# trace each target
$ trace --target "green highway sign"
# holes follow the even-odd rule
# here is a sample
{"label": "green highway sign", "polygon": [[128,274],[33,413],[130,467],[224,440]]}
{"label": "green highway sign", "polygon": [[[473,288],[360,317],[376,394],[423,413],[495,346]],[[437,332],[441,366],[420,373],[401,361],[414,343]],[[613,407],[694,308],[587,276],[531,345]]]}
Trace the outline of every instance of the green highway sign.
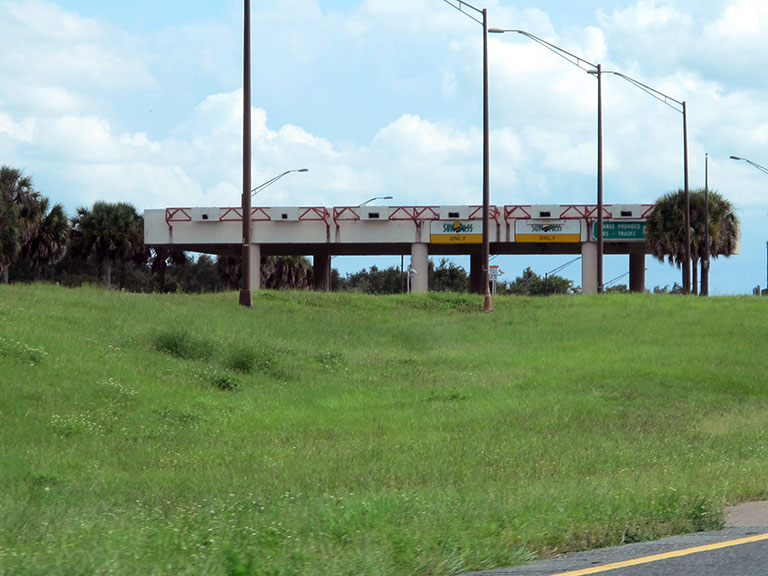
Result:
{"label": "green highway sign", "polygon": [[[609,241],[629,242],[636,241],[645,241],[647,237],[646,230],[646,221],[607,221],[603,220],[603,239]],[[593,238],[597,239],[597,222],[594,222],[592,230]]]}

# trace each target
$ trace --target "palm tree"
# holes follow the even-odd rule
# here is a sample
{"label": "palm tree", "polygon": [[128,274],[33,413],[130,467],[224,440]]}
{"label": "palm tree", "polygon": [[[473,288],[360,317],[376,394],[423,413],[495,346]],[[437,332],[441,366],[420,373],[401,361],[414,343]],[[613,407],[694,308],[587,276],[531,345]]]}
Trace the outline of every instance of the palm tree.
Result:
{"label": "palm tree", "polygon": [[233,290],[237,289],[240,285],[241,279],[241,257],[230,255],[218,255],[216,261],[215,266],[217,275],[221,281],[228,289]]}
{"label": "palm tree", "polygon": [[[312,265],[305,256],[266,256],[261,258],[260,269],[260,286],[265,289],[307,289],[313,283],[313,272]],[[240,284],[240,256],[218,256],[216,263],[216,270],[222,282],[231,289],[236,289]]]}
{"label": "palm tree", "polygon": [[312,265],[306,257],[302,256],[267,256],[261,260],[261,285],[267,289],[306,289],[312,284],[313,272]]}
{"label": "palm tree", "polygon": [[[685,191],[679,190],[663,196],[657,201],[647,223],[649,243],[654,257],[662,262],[666,261],[680,269],[685,261]],[[732,204],[713,190],[709,195],[709,232],[710,238],[709,247],[711,257],[730,256],[735,252],[738,243],[739,231],[739,221],[734,212]],[[697,289],[698,261],[705,256],[705,232],[706,228],[705,205],[705,190],[699,189],[690,192],[691,220],[691,250],[693,262],[693,289],[695,294]],[[708,291],[708,270],[702,268],[702,283],[704,290]]]}
{"label": "palm tree", "polygon": [[654,210],[649,216],[647,222],[648,240],[654,257],[663,263],[666,259],[670,264],[680,268],[685,258],[685,248],[684,244],[685,232],[685,222],[684,199],[679,192],[665,194],[655,203]]}
{"label": "palm tree", "polygon": [[31,178],[23,175],[21,171],[7,166],[1,166],[0,171],[0,269],[4,283],[8,283],[10,265],[17,257],[25,245],[35,233],[40,220],[41,206],[42,199],[39,193],[34,190]]}
{"label": "palm tree", "polygon": [[48,198],[42,198],[40,205],[42,211],[35,235],[28,240],[21,250],[21,258],[29,263],[35,275],[35,279],[39,280],[41,271],[44,266],[57,263],[66,256],[69,240],[69,223],[61,204],[56,204],[48,211]]}
{"label": "palm tree", "polygon": [[[740,222],[735,213],[733,204],[716,191],[709,191],[709,254],[712,259],[721,256],[729,257],[737,250],[740,233]],[[707,254],[706,245],[706,199],[704,190],[696,190],[691,197],[692,223],[693,230],[692,239],[692,253],[694,260],[694,275],[696,271],[696,263],[699,259],[703,262]],[[709,269],[702,265],[701,270],[701,294],[709,294]]]}
{"label": "palm tree", "polygon": [[132,205],[124,203],[108,203],[99,201],[89,210],[84,207],[78,208],[77,213],[72,222],[73,248],[86,256],[92,255],[99,261],[102,271],[102,278],[106,289],[112,286],[112,265],[118,261],[121,265],[120,287],[124,287],[125,277],[125,266],[128,261],[145,262],[148,254],[147,248],[143,243],[143,220]]}
{"label": "palm tree", "polygon": [[119,288],[124,290],[126,282],[126,271],[128,262],[140,267],[145,265],[148,261],[150,257],[150,252],[148,247],[144,243],[144,225],[143,216],[137,213],[136,209],[132,205],[124,203],[117,203],[119,217],[124,235],[118,254],[118,261],[120,264],[120,269]]}
{"label": "palm tree", "polygon": [[153,255],[151,265],[151,270],[155,277],[155,283],[157,291],[161,293],[165,292],[166,271],[169,263],[180,266],[188,262],[189,260],[185,252],[179,248],[162,246],[156,246],[152,248]]}
{"label": "palm tree", "polygon": [[18,207],[0,195],[0,274],[2,275],[3,283],[8,284],[9,280],[9,270],[11,262],[15,259],[21,249],[21,245],[20,236],[18,228]]}

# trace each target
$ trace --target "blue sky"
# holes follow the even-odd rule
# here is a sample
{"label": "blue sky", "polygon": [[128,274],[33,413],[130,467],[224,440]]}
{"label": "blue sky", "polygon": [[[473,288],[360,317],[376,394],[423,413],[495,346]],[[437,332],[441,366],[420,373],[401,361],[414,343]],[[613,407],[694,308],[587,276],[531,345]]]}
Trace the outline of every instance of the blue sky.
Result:
{"label": "blue sky", "polygon": [[[130,3],[87,0],[0,0],[0,162],[24,169],[43,192],[71,212],[96,200],[129,201],[140,209],[189,205],[235,205],[239,203],[242,6],[241,0],[134,0]],[[441,0],[252,0],[253,25],[254,182],[263,181],[287,169],[308,166],[311,172],[289,176],[259,196],[268,205],[349,205],[377,195],[394,195],[393,205],[479,203],[481,179],[481,27]],[[621,71],[688,103],[691,187],[704,186],[704,153],[710,153],[710,184],[735,203],[743,224],[740,256],[713,262],[712,293],[747,293],[766,280],[768,177],[748,165],[727,159],[732,153],[768,165],[768,79],[761,73],[768,56],[768,3],[757,0],[589,0],[576,2],[487,0],[490,27],[525,29],[608,69]],[[497,204],[594,203],[596,183],[596,86],[595,79],[521,36],[490,36],[491,200]],[[614,76],[603,79],[606,203],[652,203],[659,195],[682,186],[682,116]],[[539,258],[501,257],[497,260],[510,280],[529,264],[542,274],[571,259],[553,256]],[[679,282],[679,271],[648,258],[648,286]],[[399,264],[399,259],[337,259],[333,263],[346,273],[370,265]],[[627,271],[626,258],[607,258],[606,280]],[[581,283],[578,263],[563,272]]]}

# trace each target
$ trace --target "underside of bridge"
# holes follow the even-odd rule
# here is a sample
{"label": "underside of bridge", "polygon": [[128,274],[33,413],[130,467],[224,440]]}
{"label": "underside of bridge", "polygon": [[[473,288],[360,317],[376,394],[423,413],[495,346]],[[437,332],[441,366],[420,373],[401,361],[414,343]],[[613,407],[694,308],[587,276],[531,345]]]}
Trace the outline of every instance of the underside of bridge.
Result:
{"label": "underside of bridge", "polygon": [[[259,244],[260,256],[303,256],[312,257],[315,283],[315,288],[321,290],[331,290],[331,264],[333,256],[402,256],[419,257],[413,253],[413,243],[397,243],[377,244],[361,243],[340,245],[336,244]],[[581,255],[589,258],[581,243],[541,243],[490,243],[491,255]],[[629,259],[629,287],[631,292],[645,292],[645,257],[648,252],[648,243],[636,243],[604,242],[604,255],[627,255]],[[481,245],[428,245],[426,256],[470,256],[470,290],[475,293],[483,293],[481,268]],[[185,251],[227,256],[239,257],[243,251],[240,244],[176,244],[175,247]]]}

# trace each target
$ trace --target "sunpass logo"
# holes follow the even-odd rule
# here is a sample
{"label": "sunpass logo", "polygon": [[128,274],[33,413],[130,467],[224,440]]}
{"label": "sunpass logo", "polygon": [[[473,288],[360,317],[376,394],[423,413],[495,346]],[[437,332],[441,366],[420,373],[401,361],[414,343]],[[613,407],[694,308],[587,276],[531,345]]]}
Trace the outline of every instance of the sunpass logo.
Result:
{"label": "sunpass logo", "polygon": [[473,224],[466,224],[456,221],[452,223],[443,223],[443,233],[473,233]]}
{"label": "sunpass logo", "polygon": [[563,228],[562,224],[552,224],[549,223],[545,224],[530,224],[532,233],[545,233],[562,232]]}

